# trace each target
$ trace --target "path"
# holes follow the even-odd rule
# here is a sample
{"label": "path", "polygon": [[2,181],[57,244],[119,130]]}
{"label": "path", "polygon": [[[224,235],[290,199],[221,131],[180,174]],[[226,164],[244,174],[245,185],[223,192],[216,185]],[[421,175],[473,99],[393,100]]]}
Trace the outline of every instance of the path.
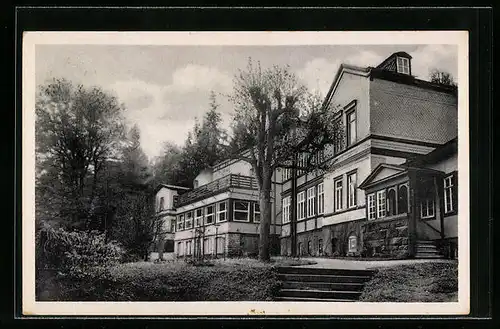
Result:
{"label": "path", "polygon": [[329,258],[314,258],[300,258],[303,260],[313,261],[317,264],[305,265],[300,265],[300,267],[321,268],[348,269],[369,269],[409,264],[435,262],[443,263],[450,262],[448,263],[457,262],[453,260],[435,259],[417,259],[395,260],[376,260],[372,261],[364,260],[333,259]]}

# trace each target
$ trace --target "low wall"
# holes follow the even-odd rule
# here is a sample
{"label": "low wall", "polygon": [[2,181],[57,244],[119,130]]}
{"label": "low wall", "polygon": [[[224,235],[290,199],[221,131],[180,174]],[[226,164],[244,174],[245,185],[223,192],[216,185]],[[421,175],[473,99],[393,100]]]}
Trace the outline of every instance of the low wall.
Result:
{"label": "low wall", "polygon": [[409,254],[408,223],[409,221],[407,216],[391,219],[377,220],[365,222],[362,227],[363,245],[363,251],[367,257],[407,258]]}

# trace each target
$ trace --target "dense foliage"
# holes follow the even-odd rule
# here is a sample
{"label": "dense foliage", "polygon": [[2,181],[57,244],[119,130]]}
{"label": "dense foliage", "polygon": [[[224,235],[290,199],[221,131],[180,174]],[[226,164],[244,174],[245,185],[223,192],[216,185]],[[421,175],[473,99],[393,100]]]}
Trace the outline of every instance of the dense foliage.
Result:
{"label": "dense foliage", "polygon": [[367,302],[446,302],[457,301],[458,283],[458,271],[457,262],[429,262],[427,263],[419,263],[380,268],[373,278],[365,286],[362,294],[359,300]]}
{"label": "dense foliage", "polygon": [[241,265],[193,266],[181,262],[177,263],[152,263],[140,262],[117,265],[111,268],[106,277],[99,280],[84,280],[79,282],[79,289],[74,289],[74,281],[64,280],[53,280],[50,285],[45,285],[49,291],[40,294],[43,300],[95,301],[261,301],[272,300],[280,288],[280,282],[273,267],[269,266],[247,266]]}

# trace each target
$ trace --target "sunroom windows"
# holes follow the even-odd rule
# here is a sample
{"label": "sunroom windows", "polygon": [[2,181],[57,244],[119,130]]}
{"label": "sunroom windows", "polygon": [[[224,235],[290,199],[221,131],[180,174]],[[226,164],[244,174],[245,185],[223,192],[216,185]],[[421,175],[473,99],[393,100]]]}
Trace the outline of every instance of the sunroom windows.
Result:
{"label": "sunroom windows", "polygon": [[392,186],[367,194],[367,200],[366,215],[368,220],[374,220],[394,216],[400,214],[404,214],[408,212],[408,183],[404,183]]}
{"label": "sunroom windows", "polygon": [[241,201],[234,201],[233,208],[234,206],[233,216],[233,220],[236,221],[248,222],[249,220],[250,208],[250,204],[249,202]]}

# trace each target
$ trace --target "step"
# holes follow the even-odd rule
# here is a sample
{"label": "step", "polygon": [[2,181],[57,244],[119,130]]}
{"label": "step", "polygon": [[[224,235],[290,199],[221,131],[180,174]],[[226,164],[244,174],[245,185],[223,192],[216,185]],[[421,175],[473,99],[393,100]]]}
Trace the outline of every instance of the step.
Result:
{"label": "step", "polygon": [[348,283],[350,282],[342,283],[318,282],[310,282],[290,281],[286,281],[282,283],[284,289],[292,289],[315,290],[331,290],[335,291],[335,290],[339,291],[343,290],[344,291],[361,291],[365,285],[362,283]]}
{"label": "step", "polygon": [[309,267],[295,266],[290,266],[288,267],[278,267],[277,269],[278,273],[301,274],[326,275],[331,275],[354,276],[369,276],[373,275],[376,271],[372,270],[358,269],[344,269],[322,268]]}
{"label": "step", "polygon": [[424,252],[435,253],[439,253],[439,250],[435,248],[417,248],[417,252],[422,252],[426,253]]}
{"label": "step", "polygon": [[417,250],[437,250],[439,249],[435,246],[417,246]]}
{"label": "step", "polygon": [[415,258],[426,259],[443,259],[444,257],[443,255],[439,254],[425,254],[417,253],[415,256]]}
{"label": "step", "polygon": [[295,297],[276,297],[275,300],[278,301],[295,301],[299,302],[301,301],[308,302],[306,301],[317,302],[355,302],[358,300],[350,299],[341,299],[321,298],[315,298]]}
{"label": "step", "polygon": [[278,274],[279,279],[282,281],[290,281],[311,282],[315,282],[338,283],[363,283],[370,280],[371,276],[353,276],[331,275],[323,275],[301,274]]}
{"label": "step", "polygon": [[418,245],[420,244],[435,245],[435,241],[433,240],[417,240],[416,243]]}
{"label": "step", "polygon": [[291,289],[281,289],[279,293],[279,297],[291,297],[310,298],[314,298],[321,299],[325,298],[334,299],[358,299],[361,294],[361,291],[340,291],[318,290],[313,290]]}

